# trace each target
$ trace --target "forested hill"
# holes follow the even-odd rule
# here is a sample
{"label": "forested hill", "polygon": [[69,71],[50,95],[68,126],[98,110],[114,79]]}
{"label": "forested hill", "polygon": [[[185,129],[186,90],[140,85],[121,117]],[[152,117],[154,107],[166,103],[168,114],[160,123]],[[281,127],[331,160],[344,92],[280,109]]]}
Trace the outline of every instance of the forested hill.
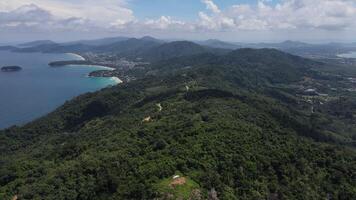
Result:
{"label": "forested hill", "polygon": [[238,82],[243,83],[245,87],[255,86],[256,80],[261,87],[275,83],[282,83],[286,84],[296,82],[303,79],[304,76],[315,76],[318,72],[313,69],[324,64],[292,55],[273,49],[241,49],[220,55],[213,53],[206,52],[198,55],[172,58],[172,59],[155,62],[149,69],[158,74],[169,74],[180,73],[186,69],[198,71],[201,70],[216,70],[216,75],[220,75],[223,80],[228,79],[236,84]]}
{"label": "forested hill", "polygon": [[[215,48],[199,45],[195,43],[187,41],[166,42],[150,37],[144,37],[142,38],[129,38],[125,40],[119,40],[122,38],[116,38],[103,40],[87,41],[82,41],[58,44],[56,43],[46,43],[42,41],[38,41],[26,44],[39,44],[32,46],[27,46],[23,48],[12,47],[6,46],[0,47],[0,49],[9,50],[17,52],[32,52],[55,53],[65,53],[69,52],[80,53],[107,53],[133,60],[140,59],[151,62],[156,62],[160,60],[166,60],[177,57],[197,55],[204,53],[211,53],[219,55],[225,54],[231,51],[227,49]],[[109,43],[110,40],[113,43]]]}
{"label": "forested hill", "polygon": [[[325,134],[325,127],[315,118],[319,116],[299,108],[297,102],[287,91],[274,87],[281,84],[292,84],[308,76],[320,76],[312,68],[321,64],[274,50],[264,49],[260,50],[242,49],[225,55],[207,54],[176,58],[159,62],[144,69],[139,79],[97,92],[83,95],[68,102],[49,115],[22,127],[14,127],[0,132],[0,199],[10,199],[16,196],[21,199],[197,199],[356,199],[356,156],[354,148]],[[175,175],[179,175],[180,179],[171,179]]]}

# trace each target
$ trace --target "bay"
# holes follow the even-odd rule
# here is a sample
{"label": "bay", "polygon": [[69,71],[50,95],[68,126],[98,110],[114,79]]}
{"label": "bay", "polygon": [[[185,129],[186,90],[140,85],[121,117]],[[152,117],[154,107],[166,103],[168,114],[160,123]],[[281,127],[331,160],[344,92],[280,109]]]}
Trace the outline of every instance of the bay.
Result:
{"label": "bay", "polygon": [[0,51],[0,67],[16,65],[22,67],[22,70],[18,72],[0,72],[0,129],[6,128],[13,125],[22,125],[51,112],[66,101],[83,93],[96,91],[109,86],[117,84],[116,80],[109,78],[100,78],[88,77],[88,74],[92,71],[104,68],[99,66],[78,66],[74,65],[70,66],[56,68],[48,66],[49,61],[76,60],[81,58],[73,54],[54,54],[32,53],[17,53],[5,51]]}

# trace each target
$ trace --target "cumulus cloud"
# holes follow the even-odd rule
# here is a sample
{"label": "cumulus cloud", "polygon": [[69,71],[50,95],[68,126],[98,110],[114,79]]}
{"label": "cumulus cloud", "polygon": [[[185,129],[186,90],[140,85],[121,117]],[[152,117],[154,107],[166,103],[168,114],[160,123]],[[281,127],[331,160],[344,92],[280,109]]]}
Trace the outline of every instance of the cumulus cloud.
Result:
{"label": "cumulus cloud", "polygon": [[91,0],[79,0],[75,1],[65,0],[12,0],[10,1],[0,1],[0,27],[7,28],[26,28],[31,31],[28,26],[38,29],[50,29],[54,30],[67,28],[73,30],[79,29],[84,31],[94,27],[101,28],[109,28],[113,25],[121,23],[124,24],[134,20],[133,12],[124,6],[127,6],[123,0],[103,0],[99,1]]}
{"label": "cumulus cloud", "polygon": [[8,1],[0,1],[0,33],[8,30],[37,31],[76,31],[97,32],[98,30],[113,33],[120,33],[124,32],[128,34],[138,32],[146,32],[146,34],[169,31],[199,33],[199,32],[210,33],[227,32],[236,33],[240,31],[268,31],[313,30],[333,32],[356,29],[356,0],[279,0],[279,3],[274,3],[270,0],[260,0],[255,4],[236,4],[224,9],[219,8],[218,1],[210,0],[199,0],[206,9],[197,13],[197,18],[189,21],[178,20],[171,16],[163,16],[152,19],[137,19],[125,0],[33,0],[10,0]]}
{"label": "cumulus cloud", "polygon": [[217,10],[220,12],[214,12],[210,15],[200,12],[200,24],[204,27],[210,29],[217,29],[229,27],[232,29],[241,30],[261,30],[296,29],[314,29],[337,30],[349,28],[355,26],[356,18],[356,5],[355,1],[347,0],[284,0],[275,5],[270,5],[268,0],[260,0],[257,5],[243,4],[234,5],[225,11],[221,11],[212,1],[206,0],[203,3],[214,5],[217,7],[213,9],[207,6],[209,10]]}
{"label": "cumulus cloud", "polygon": [[170,16],[162,16],[158,19],[149,19],[143,22],[143,24],[150,28],[157,29],[162,29],[177,28],[181,28],[185,26],[186,24],[185,22],[177,20],[172,19]]}
{"label": "cumulus cloud", "polygon": [[22,6],[10,12],[0,12],[0,24],[4,26],[15,26],[16,24],[20,24],[33,25],[45,23],[52,20],[53,16],[48,11],[44,10],[33,4],[28,5]]}
{"label": "cumulus cloud", "polygon": [[206,8],[214,13],[219,13],[221,12],[218,6],[211,0],[202,0],[202,1],[206,6]]}

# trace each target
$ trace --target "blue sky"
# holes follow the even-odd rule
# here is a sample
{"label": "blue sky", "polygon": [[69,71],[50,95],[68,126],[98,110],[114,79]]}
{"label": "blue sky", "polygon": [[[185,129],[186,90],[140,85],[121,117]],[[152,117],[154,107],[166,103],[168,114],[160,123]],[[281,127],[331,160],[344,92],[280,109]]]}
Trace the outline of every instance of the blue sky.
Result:
{"label": "blue sky", "polygon": [[356,0],[350,0],[10,0],[0,0],[0,42],[19,40],[44,39],[66,40],[121,36],[138,37],[149,35],[165,39],[179,39],[202,40],[211,38],[237,42],[274,41],[292,40],[321,42],[330,41],[356,41],[355,35],[356,31]]}
{"label": "blue sky", "polygon": [[[130,0],[129,3],[129,7],[135,12],[137,17],[141,19],[150,18],[154,18],[159,17],[163,15],[168,16],[173,16],[181,20],[194,20],[197,18],[198,12],[205,9],[205,5],[199,0]],[[215,0],[214,3],[222,9],[226,9],[233,5],[240,4],[245,4],[256,5],[258,0]],[[271,1],[270,4],[275,4],[276,1]]]}

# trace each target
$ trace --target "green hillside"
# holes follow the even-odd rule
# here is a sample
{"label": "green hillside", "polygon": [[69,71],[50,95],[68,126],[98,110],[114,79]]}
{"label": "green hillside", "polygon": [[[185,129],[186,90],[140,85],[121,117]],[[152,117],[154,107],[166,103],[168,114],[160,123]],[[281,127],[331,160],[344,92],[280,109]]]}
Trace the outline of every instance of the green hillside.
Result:
{"label": "green hillside", "polygon": [[[205,54],[171,59],[153,64],[137,74],[141,74],[137,80],[94,93],[85,94],[70,101],[52,113],[23,127],[14,127],[0,132],[0,199],[10,199],[16,195],[21,199],[103,199],[213,199],[216,195],[220,199],[356,199],[356,153],[354,147],[347,142],[351,137],[335,133],[333,138],[322,120],[330,116],[323,112],[312,113],[297,103],[290,86],[306,77],[321,76],[313,68],[321,64],[277,51],[265,49],[261,50],[243,49],[224,55]],[[184,180],[176,186],[172,177],[178,173]]]}

